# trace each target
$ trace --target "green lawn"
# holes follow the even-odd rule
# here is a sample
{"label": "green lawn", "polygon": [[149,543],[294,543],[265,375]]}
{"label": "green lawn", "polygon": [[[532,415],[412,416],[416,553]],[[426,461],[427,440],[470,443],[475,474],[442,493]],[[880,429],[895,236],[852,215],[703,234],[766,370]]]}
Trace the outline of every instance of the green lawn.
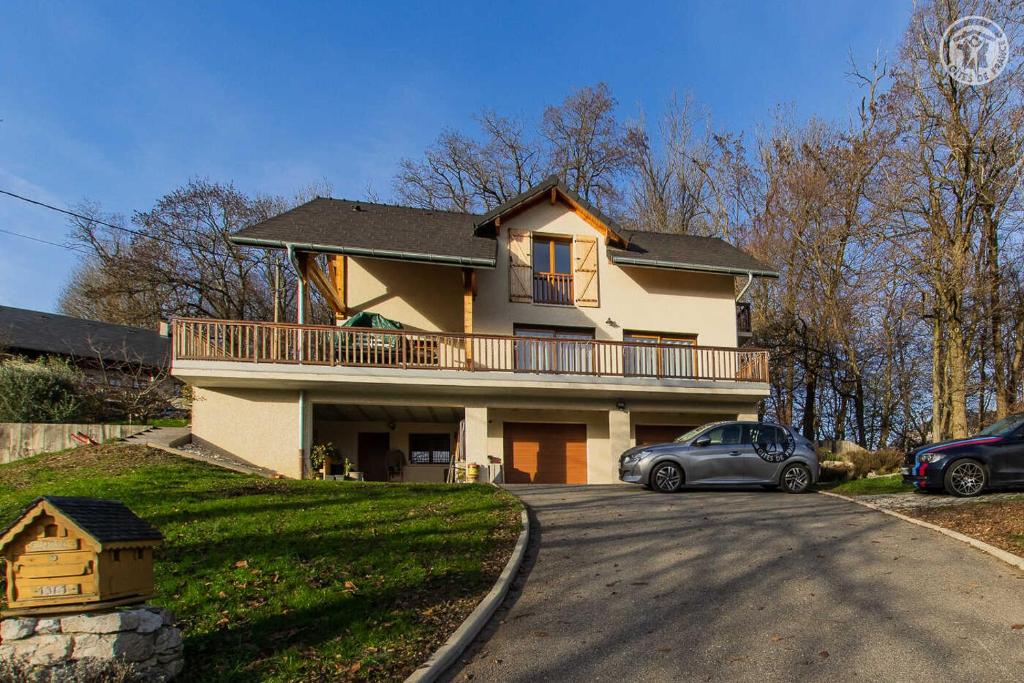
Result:
{"label": "green lawn", "polygon": [[206,681],[392,679],[405,677],[447,637],[489,589],[507,559],[519,531],[519,503],[512,495],[486,485],[399,485],[312,481],[269,480],[237,474],[147,448],[122,444],[73,449],[0,466],[0,524],[6,524],[29,502],[41,494],[94,496],[119,499],[163,531],[168,541],[156,554],[157,603],[178,613],[186,638],[186,679]]}
{"label": "green lawn", "polygon": [[160,427],[184,427],[189,424],[189,420],[185,418],[153,418],[147,422],[147,426]]}
{"label": "green lawn", "polygon": [[868,478],[859,479],[841,483],[827,490],[846,495],[868,495],[910,492],[914,490],[912,486],[904,484],[900,474],[894,474]]}

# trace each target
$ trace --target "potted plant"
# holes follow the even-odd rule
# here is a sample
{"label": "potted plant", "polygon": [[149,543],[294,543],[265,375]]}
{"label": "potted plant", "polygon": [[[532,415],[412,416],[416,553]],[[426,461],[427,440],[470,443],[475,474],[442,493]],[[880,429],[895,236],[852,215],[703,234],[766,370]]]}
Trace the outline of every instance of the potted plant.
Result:
{"label": "potted plant", "polygon": [[353,463],[346,457],[343,464],[344,479],[363,480],[363,473],[353,469],[354,467]]}
{"label": "potted plant", "polygon": [[324,478],[328,472],[331,462],[337,458],[337,451],[333,444],[329,442],[314,445],[310,453],[310,464],[316,478]]}

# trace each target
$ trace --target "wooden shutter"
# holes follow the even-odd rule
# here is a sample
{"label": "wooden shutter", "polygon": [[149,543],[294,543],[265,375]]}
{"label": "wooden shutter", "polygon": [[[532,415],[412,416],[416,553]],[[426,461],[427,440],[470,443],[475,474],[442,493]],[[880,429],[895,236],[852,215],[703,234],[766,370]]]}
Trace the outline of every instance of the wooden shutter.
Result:
{"label": "wooden shutter", "polygon": [[574,283],[575,303],[582,307],[599,307],[598,253],[598,243],[596,238],[577,235],[574,239]]}
{"label": "wooden shutter", "polygon": [[532,243],[531,234],[526,231],[519,231],[509,230],[508,235],[509,254],[510,262],[509,270],[510,284],[510,302],[532,302],[533,298]]}

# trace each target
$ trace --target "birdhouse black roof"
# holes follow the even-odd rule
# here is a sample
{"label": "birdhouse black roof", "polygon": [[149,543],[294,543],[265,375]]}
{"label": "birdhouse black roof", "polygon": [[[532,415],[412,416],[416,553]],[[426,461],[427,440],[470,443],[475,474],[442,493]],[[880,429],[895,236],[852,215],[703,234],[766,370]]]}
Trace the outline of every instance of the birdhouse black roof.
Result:
{"label": "birdhouse black roof", "polygon": [[161,541],[163,537],[160,531],[139,517],[120,501],[82,497],[69,497],[43,496],[30,503],[22,513],[0,533],[0,538],[6,536],[8,532],[24,519],[27,514],[41,502],[45,502],[63,514],[84,532],[100,543],[115,542]]}

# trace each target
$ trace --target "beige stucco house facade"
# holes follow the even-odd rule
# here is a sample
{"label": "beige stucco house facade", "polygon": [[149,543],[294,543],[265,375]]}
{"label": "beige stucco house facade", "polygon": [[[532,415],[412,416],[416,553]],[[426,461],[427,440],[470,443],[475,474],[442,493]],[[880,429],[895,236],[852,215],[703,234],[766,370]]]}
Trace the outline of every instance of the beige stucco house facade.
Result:
{"label": "beige stucco house facade", "polygon": [[[239,233],[232,240],[251,247],[286,250],[300,277],[300,302],[316,287],[336,312],[338,326],[306,326],[301,304],[298,324],[181,320],[174,323],[174,375],[194,386],[193,435],[195,440],[295,478],[308,473],[308,455],[314,443],[329,442],[371,480],[442,481],[453,460],[481,464],[485,478],[517,482],[611,483],[617,480],[618,454],[636,443],[665,439],[708,421],[754,416],[767,392],[767,353],[742,345],[745,331],[737,328],[737,292],[754,277],[775,277],[777,273],[733,246],[713,238],[626,231],[552,178],[483,216],[320,198]],[[352,327],[370,312],[401,324],[401,329]]]}

